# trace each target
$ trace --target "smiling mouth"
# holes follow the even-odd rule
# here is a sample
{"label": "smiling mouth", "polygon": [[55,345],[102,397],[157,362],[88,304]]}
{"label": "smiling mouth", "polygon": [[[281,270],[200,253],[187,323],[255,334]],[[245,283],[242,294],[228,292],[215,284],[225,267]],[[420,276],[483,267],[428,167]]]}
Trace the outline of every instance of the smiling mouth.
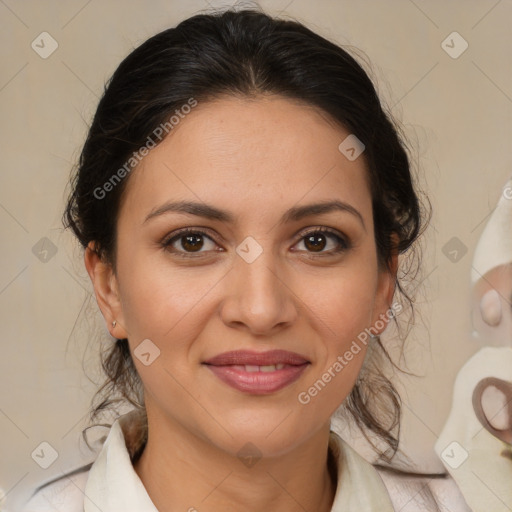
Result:
{"label": "smiling mouth", "polygon": [[223,382],[233,388],[248,394],[270,394],[286,387],[298,379],[311,363],[301,355],[291,352],[279,350],[275,350],[261,353],[246,351],[239,351],[227,352],[214,357],[203,363],[216,376]]}

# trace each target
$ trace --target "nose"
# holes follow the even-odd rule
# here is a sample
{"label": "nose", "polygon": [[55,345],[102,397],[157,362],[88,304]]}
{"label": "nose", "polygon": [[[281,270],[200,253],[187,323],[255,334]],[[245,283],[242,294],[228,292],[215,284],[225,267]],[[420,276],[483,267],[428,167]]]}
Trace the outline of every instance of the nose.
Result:
{"label": "nose", "polygon": [[256,260],[249,263],[237,255],[233,267],[226,277],[226,294],[221,309],[221,316],[224,323],[230,327],[247,330],[254,335],[269,335],[292,324],[298,316],[297,305],[298,299],[286,281],[285,274],[277,263],[273,259],[272,251],[268,250],[262,252]]}

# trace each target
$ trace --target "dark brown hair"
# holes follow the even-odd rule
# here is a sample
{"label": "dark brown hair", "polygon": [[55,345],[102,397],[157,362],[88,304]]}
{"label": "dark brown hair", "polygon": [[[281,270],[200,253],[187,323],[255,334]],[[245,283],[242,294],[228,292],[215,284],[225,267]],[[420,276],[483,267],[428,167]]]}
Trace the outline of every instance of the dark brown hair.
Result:
{"label": "dark brown hair", "polygon": [[[201,103],[223,95],[254,97],[263,94],[275,94],[314,106],[356,136],[365,146],[364,156],[371,190],[376,243],[379,265],[390,268],[392,254],[407,252],[422,232],[423,214],[417,189],[414,184],[404,140],[391,116],[384,111],[372,82],[363,68],[346,50],[313,32],[298,22],[274,18],[255,10],[228,11],[196,15],[150,38],[126,57],[109,80],[98,106],[79,160],[65,214],[65,224],[72,229],[83,247],[94,241],[96,252],[115,269],[116,225],[120,202],[129,176],[126,164],[151,139],[155,143],[155,130],[192,99]],[[378,336],[375,340],[374,359],[369,359],[343,407],[366,435],[369,431],[385,442],[389,449],[380,451],[382,457],[389,459],[397,452],[400,426],[400,396],[381,368],[383,359],[393,364]],[[122,402],[131,404],[141,412],[139,439],[134,449],[135,458],[141,453],[147,433],[143,389],[126,339],[117,340],[103,356],[102,363],[107,379],[95,396],[90,420],[95,420],[102,412]],[[410,307],[413,302],[403,287],[401,277],[396,280],[397,291]],[[114,175],[123,178],[112,182]],[[367,437],[377,450],[377,445]]]}

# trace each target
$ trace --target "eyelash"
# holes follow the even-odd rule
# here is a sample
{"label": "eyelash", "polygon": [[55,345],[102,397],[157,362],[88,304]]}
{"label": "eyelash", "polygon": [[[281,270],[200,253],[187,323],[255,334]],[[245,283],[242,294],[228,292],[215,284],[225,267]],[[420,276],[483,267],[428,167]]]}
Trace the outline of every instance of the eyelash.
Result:
{"label": "eyelash", "polygon": [[[182,258],[197,258],[209,251],[188,252],[171,248],[172,244],[188,235],[200,235],[208,238],[215,243],[210,231],[199,228],[185,228],[173,233],[162,240],[161,245],[163,248]],[[308,251],[310,257],[314,258],[318,257],[333,256],[348,250],[351,248],[351,244],[346,238],[339,235],[337,231],[324,227],[319,227],[303,233],[295,245],[304,240],[307,236],[320,233],[327,235],[335,240],[338,244],[338,248],[333,250],[316,253]]]}

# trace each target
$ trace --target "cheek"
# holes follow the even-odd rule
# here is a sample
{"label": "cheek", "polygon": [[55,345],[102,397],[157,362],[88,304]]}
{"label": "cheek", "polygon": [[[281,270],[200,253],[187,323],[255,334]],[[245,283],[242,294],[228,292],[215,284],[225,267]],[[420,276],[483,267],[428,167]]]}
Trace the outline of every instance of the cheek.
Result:
{"label": "cheek", "polygon": [[197,321],[197,315],[205,305],[205,297],[218,280],[213,278],[212,273],[200,268],[190,269],[173,266],[161,255],[157,258],[134,254],[132,258],[119,264],[119,278],[124,318],[129,332],[134,338],[154,337],[160,340],[164,337],[172,336],[187,337],[185,332],[190,326],[191,313],[195,312],[194,317]]}
{"label": "cheek", "polygon": [[371,322],[377,279],[377,273],[372,273],[370,265],[351,265],[332,274],[329,279],[321,280],[316,279],[315,291],[308,300],[308,317],[313,324],[312,329],[317,335],[313,337],[318,340],[316,348],[316,363],[310,376],[298,396],[299,403],[308,405],[304,410],[311,417],[327,417],[335,411],[351,391],[356,381],[362,367],[370,338],[367,330],[372,327]]}
{"label": "cheek", "polygon": [[[308,283],[314,290],[305,302],[312,313],[311,317],[317,319],[319,329],[326,334],[327,339],[333,339],[339,348],[354,338],[366,328],[371,327],[372,314],[375,303],[375,296],[377,284],[377,275],[370,265],[362,265],[353,265],[331,272],[329,276],[321,279],[315,279]],[[306,289],[303,294],[305,298]]]}

